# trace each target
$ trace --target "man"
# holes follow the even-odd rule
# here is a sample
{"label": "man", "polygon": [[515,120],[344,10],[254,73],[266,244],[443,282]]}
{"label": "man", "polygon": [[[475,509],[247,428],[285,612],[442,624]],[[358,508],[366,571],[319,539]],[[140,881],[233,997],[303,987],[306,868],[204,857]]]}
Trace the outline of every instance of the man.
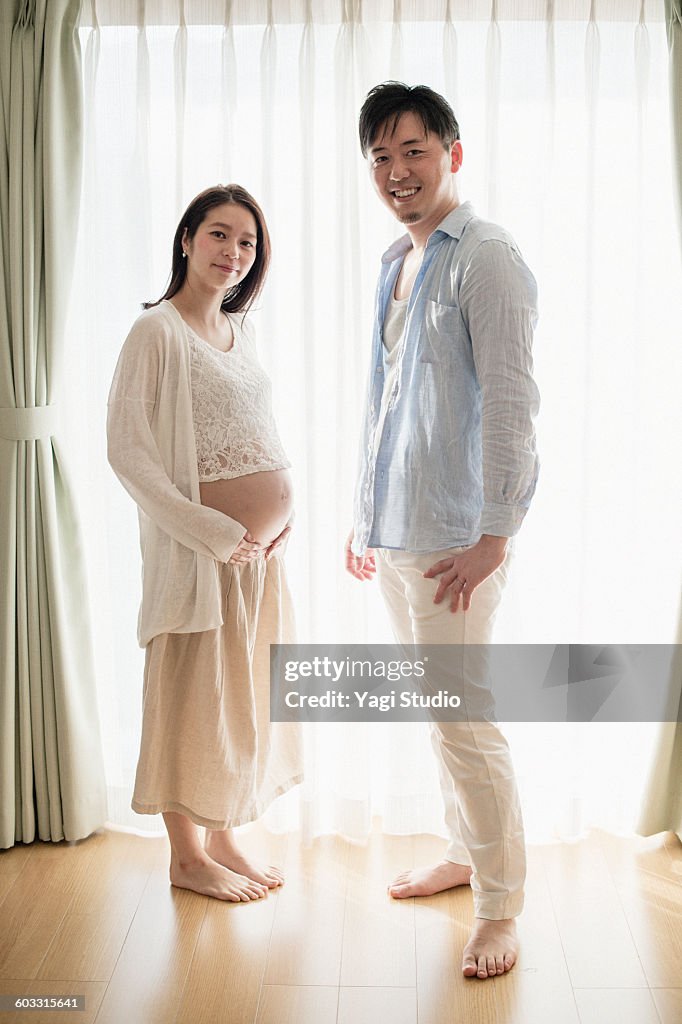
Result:
{"label": "man", "polygon": [[[490,642],[493,622],[507,574],[510,538],[517,533],[534,492],[538,469],[533,427],[539,396],[532,378],[531,340],[536,318],[536,282],[507,231],[476,217],[469,203],[460,204],[456,179],[463,159],[457,120],[445,99],[427,87],[388,82],[371,89],[359,115],[360,142],[377,195],[408,231],[383,257],[377,296],[369,393],[362,440],[353,529],[346,546],[346,569],[361,581],[377,575],[399,644],[457,644],[464,676],[472,670],[474,652]],[[519,952],[515,921],[523,906],[525,851],[520,806],[507,744],[496,725],[487,721],[432,723],[432,738],[438,761],[450,840],[445,859],[436,865],[402,874],[388,889],[395,898],[428,895],[462,884],[472,884],[476,921],[461,963],[464,976],[491,977],[511,969]]]}

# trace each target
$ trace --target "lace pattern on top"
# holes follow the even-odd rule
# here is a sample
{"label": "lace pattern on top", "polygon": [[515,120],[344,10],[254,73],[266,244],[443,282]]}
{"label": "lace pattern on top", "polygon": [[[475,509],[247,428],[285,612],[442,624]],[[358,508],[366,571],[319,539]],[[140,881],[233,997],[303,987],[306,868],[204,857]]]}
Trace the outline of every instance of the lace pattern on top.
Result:
{"label": "lace pattern on top", "polygon": [[270,381],[257,360],[255,349],[245,333],[233,322],[235,343],[230,351],[222,352],[203,340],[187,327],[191,366],[192,409],[196,444],[199,481],[204,482],[234,478],[257,472],[288,468],[290,464],[283,449],[272,414]]}

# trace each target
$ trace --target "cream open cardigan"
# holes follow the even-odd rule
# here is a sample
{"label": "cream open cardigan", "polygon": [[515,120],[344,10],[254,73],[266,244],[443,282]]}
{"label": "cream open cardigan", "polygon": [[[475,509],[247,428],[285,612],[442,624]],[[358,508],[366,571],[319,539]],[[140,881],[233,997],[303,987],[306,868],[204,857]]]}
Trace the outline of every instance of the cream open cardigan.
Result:
{"label": "cream open cardigan", "polygon": [[144,648],[156,634],[194,632],[217,628],[222,620],[217,562],[227,562],[246,531],[244,525],[201,503],[192,412],[190,357],[183,320],[170,302],[166,301],[144,312],[133,325],[119,356],[108,401],[107,431],[109,463],[138,506],[142,563],[142,599],[138,621],[138,641]]}

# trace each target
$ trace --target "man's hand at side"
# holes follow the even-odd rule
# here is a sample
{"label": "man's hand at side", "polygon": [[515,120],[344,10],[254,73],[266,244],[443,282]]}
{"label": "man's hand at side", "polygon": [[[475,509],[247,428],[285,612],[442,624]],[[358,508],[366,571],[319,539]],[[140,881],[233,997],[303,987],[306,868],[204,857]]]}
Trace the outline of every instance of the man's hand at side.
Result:
{"label": "man's hand at side", "polygon": [[493,573],[504,562],[508,538],[483,534],[477,544],[459,554],[441,560],[428,568],[423,574],[425,578],[441,577],[434,598],[434,603],[440,603],[449,591],[451,612],[457,612],[461,598],[463,611],[468,611],[475,588]]}
{"label": "man's hand at side", "polygon": [[352,530],[349,535],[344,548],[345,558],[345,567],[348,572],[357,579],[362,580],[369,580],[373,579],[376,572],[375,557],[374,549],[367,549],[364,556],[357,556],[352,552],[351,547],[353,541],[354,533]]}

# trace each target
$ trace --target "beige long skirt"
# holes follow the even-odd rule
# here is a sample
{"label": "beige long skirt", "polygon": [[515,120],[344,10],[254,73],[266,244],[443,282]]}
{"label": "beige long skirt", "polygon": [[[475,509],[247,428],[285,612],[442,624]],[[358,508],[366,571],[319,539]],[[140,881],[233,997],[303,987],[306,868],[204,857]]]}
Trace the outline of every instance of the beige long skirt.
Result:
{"label": "beige long skirt", "polygon": [[276,797],[303,780],[300,724],[269,722],[270,644],[294,642],[293,610],[283,562],[276,556],[266,562],[263,556],[245,565],[220,564],[224,624],[218,629],[195,633],[160,634],[147,645],[145,658],[142,736],[132,806],[141,815],[175,810],[208,829],[221,829],[241,825],[258,818]]}

